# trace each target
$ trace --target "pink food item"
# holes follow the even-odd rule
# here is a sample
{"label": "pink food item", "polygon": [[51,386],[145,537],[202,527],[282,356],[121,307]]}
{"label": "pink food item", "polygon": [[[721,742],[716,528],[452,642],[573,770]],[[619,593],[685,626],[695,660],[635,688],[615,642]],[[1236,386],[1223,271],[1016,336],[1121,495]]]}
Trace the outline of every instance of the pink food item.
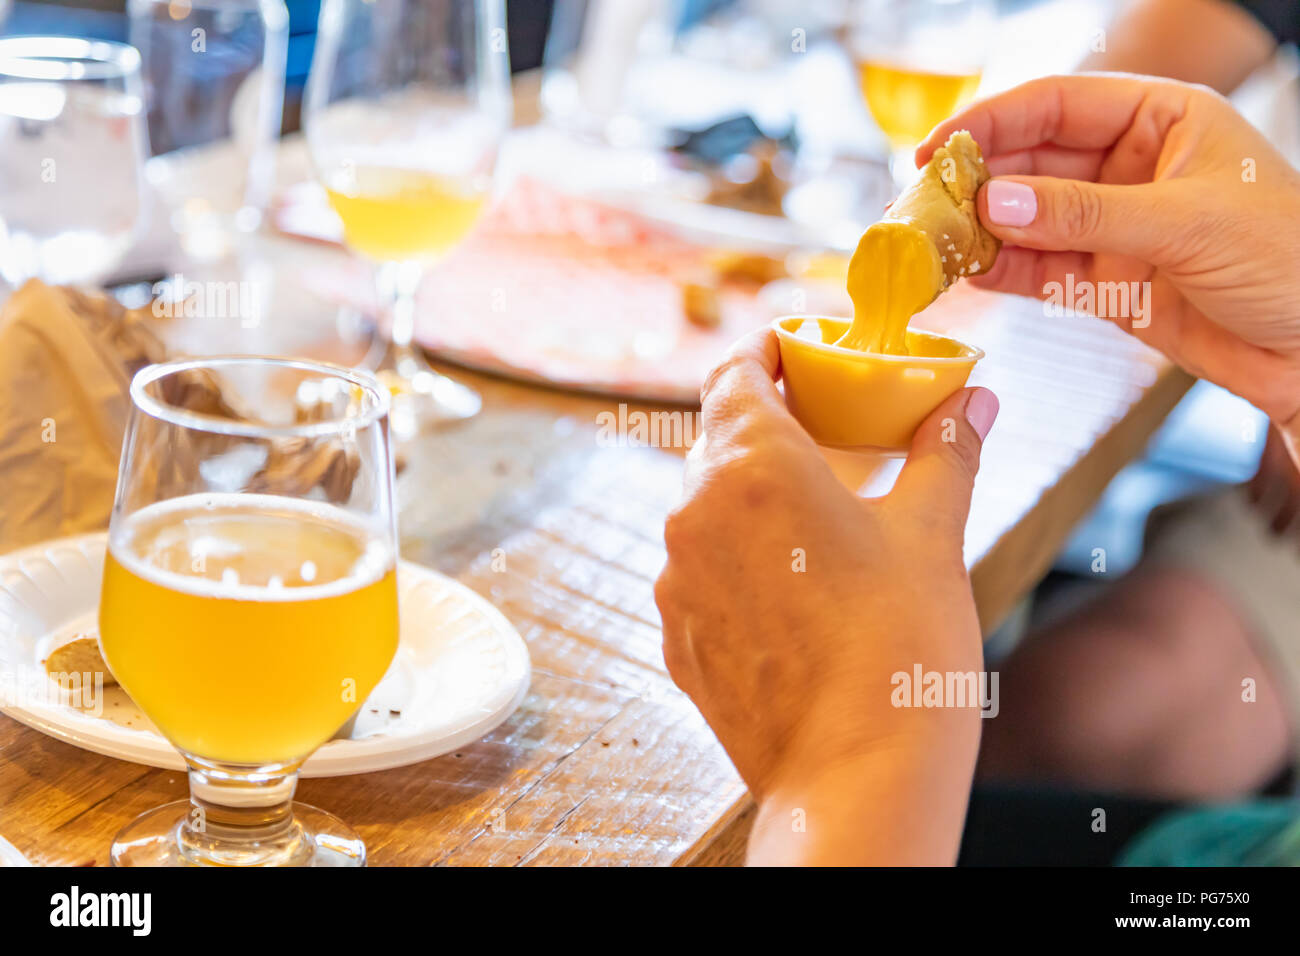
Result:
{"label": "pink food item", "polygon": [[[770,311],[749,288],[722,289],[719,296],[720,323],[712,329],[690,322],[683,309],[683,285],[709,273],[713,248],[691,242],[633,212],[562,193],[533,180],[521,179],[484,219],[468,241],[430,271],[419,294],[416,340],[438,355],[471,366],[568,387],[671,402],[695,403],[705,375],[733,340],[771,319]],[[338,241],[331,231],[331,214],[305,191],[289,195],[277,208],[274,221],[282,231],[326,242]],[[322,268],[308,279],[328,296],[370,312],[375,304],[369,269],[358,261],[353,269]]]}

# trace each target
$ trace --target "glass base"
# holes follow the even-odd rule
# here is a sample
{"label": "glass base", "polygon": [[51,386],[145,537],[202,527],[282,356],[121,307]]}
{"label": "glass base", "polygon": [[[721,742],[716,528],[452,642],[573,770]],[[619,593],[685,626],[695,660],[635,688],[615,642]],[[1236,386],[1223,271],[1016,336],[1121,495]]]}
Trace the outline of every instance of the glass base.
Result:
{"label": "glass base", "polygon": [[353,830],[333,815],[312,806],[296,802],[292,804],[293,820],[270,839],[242,841],[228,833],[220,834],[220,839],[206,840],[192,829],[196,808],[189,799],[168,804],[139,816],[118,833],[111,848],[111,861],[114,866],[270,866],[357,867],[366,865],[366,851],[362,840]]}
{"label": "glass base", "polygon": [[482,408],[481,398],[474,390],[435,370],[417,350],[387,342],[378,342],[362,365],[375,373],[392,394],[390,424],[395,437],[401,440],[409,439],[424,430],[474,417]]}

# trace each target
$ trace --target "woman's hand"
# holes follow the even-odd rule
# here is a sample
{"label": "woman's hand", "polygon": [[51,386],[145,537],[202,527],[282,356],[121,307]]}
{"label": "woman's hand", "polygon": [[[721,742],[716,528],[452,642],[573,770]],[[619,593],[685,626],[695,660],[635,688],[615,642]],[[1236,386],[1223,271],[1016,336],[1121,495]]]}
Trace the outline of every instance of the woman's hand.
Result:
{"label": "woman's hand", "polygon": [[688,456],[685,501],[665,525],[668,562],[656,585],[669,672],[703,712],[761,806],[750,855],[755,862],[948,862],[955,858],[979,740],[979,705],[930,709],[896,707],[893,674],[929,671],[979,674],[983,647],[962,553],[963,532],[982,440],[997,413],[996,397],[982,388],[954,394],[917,432],[910,458],[887,498],[859,499],[837,480],[810,438],[789,414],[774,384],[779,358],[775,335],[767,329],[741,341],[709,378],[703,393],[704,438]]}
{"label": "woman's hand", "polygon": [[984,287],[1039,297],[1048,295],[1048,283],[1072,283],[1150,282],[1149,312],[1111,318],[1194,374],[1223,386],[1261,408],[1289,437],[1293,459],[1300,463],[1300,174],[1219,95],[1207,89],[1162,79],[1102,74],[1042,78],[970,106],[936,128],[916,153],[921,163],[956,129],[970,129],[996,178],[982,189],[978,202],[981,220],[1007,244],[991,272],[971,280]]}

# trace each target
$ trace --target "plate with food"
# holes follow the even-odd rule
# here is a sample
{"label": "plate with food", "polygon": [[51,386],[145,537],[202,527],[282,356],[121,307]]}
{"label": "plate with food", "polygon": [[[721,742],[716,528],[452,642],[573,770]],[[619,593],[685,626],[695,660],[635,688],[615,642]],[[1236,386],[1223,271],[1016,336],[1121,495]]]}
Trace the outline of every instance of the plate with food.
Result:
{"label": "plate with food", "polygon": [[[786,249],[745,243],[704,242],[684,236],[681,229],[596,199],[568,194],[535,180],[521,178],[483,219],[470,238],[429,271],[416,296],[415,339],[437,357],[479,370],[573,390],[670,403],[695,404],[707,373],[735,339],[769,321],[777,313],[759,293],[770,282],[795,276],[802,258]],[[359,260],[305,260],[295,278],[315,295],[357,314],[374,315],[380,311],[370,267]],[[330,215],[311,187],[284,194],[272,218],[281,232],[327,242],[328,230],[313,223]]]}
{"label": "plate with food", "polygon": [[[410,562],[401,562],[398,571],[400,634],[397,655],[384,678],[341,731],[315,751],[303,766],[303,776],[331,776],[391,769],[445,754],[478,739],[508,718],[527,694],[531,674],[528,649],[516,630],[498,610],[471,589],[435,571]],[[107,536],[101,532],[60,539],[0,556],[0,711],[30,727],[87,750],[161,768],[184,770],[184,761],[113,677],[100,653],[97,620]],[[184,640],[184,622],[177,622],[177,640]]]}

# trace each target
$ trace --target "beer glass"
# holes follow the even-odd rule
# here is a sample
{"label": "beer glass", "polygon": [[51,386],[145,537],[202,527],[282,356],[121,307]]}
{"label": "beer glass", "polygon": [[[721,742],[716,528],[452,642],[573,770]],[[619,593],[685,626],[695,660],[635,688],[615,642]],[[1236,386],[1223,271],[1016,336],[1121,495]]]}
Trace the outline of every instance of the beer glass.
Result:
{"label": "beer glass", "polygon": [[474,391],[432,369],[413,345],[416,289],[427,268],[457,247],[476,225],[491,192],[499,145],[509,124],[511,105],[504,8],[500,0],[323,0],[317,42],[304,102],[304,130],[315,172],[343,226],[344,239],[349,248],[375,265],[378,289],[388,328],[387,350],[371,362],[394,394],[393,427],[401,439],[411,437],[425,427],[471,417],[479,411],[482,401]]}
{"label": "beer glass", "polygon": [[114,865],[363,865],[364,843],[345,824],[322,810],[292,802],[299,769],[308,756],[352,717],[392,663],[398,639],[393,469],[388,422],[389,395],[370,374],[307,361],[250,357],[218,357],[150,365],[135,375],[105,562],[99,621],[103,654],[117,680],[189,765],[190,798],[144,814],[120,832],[111,850]]}
{"label": "beer glass", "polygon": [[200,262],[215,262],[238,249],[240,235],[258,229],[275,186],[275,151],[281,130],[290,17],[283,0],[127,0],[130,41],[141,53],[151,157],[144,168],[148,179],[165,203],[184,253]]}
{"label": "beer glass", "polygon": [[933,127],[973,99],[981,80],[992,32],[993,10],[989,0],[853,0],[849,43],[865,102],[870,113],[891,144],[890,166],[896,192],[901,192],[917,176],[913,152]]}

